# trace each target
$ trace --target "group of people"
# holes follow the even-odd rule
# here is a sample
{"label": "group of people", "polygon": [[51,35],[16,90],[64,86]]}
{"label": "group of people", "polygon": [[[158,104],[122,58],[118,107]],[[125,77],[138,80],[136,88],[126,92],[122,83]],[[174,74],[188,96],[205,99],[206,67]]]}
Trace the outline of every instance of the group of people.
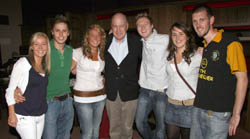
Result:
{"label": "group of people", "polygon": [[[90,26],[84,36],[80,47],[75,49],[65,43],[70,33],[70,29],[67,19],[62,16],[56,16],[51,32],[54,38],[50,41],[46,34],[39,32],[35,33],[31,38],[28,57],[20,58],[14,66],[9,85],[6,91],[6,98],[9,108],[8,125],[15,127],[21,138],[26,139],[69,139],[74,117],[74,104],[79,121],[82,139],[98,139],[103,110],[106,105],[110,127],[109,132],[111,139],[132,139],[134,121],[141,136],[146,139],[164,139],[166,135],[168,139],[178,139],[181,135],[181,139],[226,139],[228,135],[235,135],[240,119],[241,110],[244,102],[248,81],[246,66],[242,45],[233,35],[217,29],[213,26],[215,19],[210,8],[205,5],[195,7],[192,13],[192,21],[193,27],[198,36],[204,38],[204,48],[198,48],[191,28],[182,23],[174,23],[170,29],[170,34],[158,34],[154,27],[152,18],[145,13],[138,14],[136,18],[136,26],[141,39],[137,36],[127,32],[129,26],[125,15],[121,13],[114,14],[111,20],[111,33],[107,37],[103,28],[95,24]],[[157,127],[153,131],[148,122],[149,114],[153,111]],[[76,80],[71,94],[69,83],[69,72],[76,74]],[[140,69],[138,73],[138,64]]]}

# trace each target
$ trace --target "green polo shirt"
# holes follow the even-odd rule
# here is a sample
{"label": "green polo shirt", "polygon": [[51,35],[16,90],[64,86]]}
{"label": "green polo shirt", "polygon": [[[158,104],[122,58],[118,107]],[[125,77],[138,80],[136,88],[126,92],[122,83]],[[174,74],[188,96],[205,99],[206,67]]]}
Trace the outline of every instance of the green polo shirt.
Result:
{"label": "green polo shirt", "polygon": [[56,49],[53,42],[54,42],[53,38],[50,42],[51,48],[51,55],[50,59],[51,63],[51,69],[50,73],[48,77],[47,96],[47,100],[49,100],[56,96],[71,92],[70,91],[70,86],[69,81],[70,69],[72,62],[72,47],[68,45],[65,45],[63,54],[61,54],[59,50]]}

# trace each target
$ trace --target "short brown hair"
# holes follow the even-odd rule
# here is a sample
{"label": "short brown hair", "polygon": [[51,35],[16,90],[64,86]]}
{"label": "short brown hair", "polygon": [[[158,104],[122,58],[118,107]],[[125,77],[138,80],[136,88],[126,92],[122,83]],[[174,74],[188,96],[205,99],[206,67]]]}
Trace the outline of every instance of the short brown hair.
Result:
{"label": "short brown hair", "polygon": [[56,24],[61,23],[65,23],[68,27],[69,31],[70,29],[70,25],[69,21],[66,16],[62,15],[56,15],[53,21],[52,28],[53,29]]}
{"label": "short brown hair", "polygon": [[213,16],[214,16],[211,8],[208,6],[204,4],[202,4],[197,6],[192,10],[192,14],[203,11],[206,11],[207,15],[209,18]]}
{"label": "short brown hair", "polygon": [[137,14],[138,15],[134,18],[136,18],[136,22],[141,18],[147,18],[150,22],[151,26],[153,23],[153,19],[146,13],[141,13]]}

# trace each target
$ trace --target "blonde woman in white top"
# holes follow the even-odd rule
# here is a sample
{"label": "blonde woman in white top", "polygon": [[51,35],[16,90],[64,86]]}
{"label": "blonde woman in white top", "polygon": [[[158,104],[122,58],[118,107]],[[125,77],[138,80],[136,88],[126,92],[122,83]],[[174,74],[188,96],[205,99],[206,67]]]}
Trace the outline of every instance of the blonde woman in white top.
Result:
{"label": "blonde woman in white top", "polygon": [[106,94],[104,94],[104,87],[103,82],[104,80],[101,74],[104,68],[105,63],[104,62],[104,57],[103,53],[105,45],[106,36],[104,30],[98,25],[91,25],[85,35],[82,43],[82,47],[73,50],[73,60],[72,69],[76,68],[76,82],[74,86],[74,103],[77,113],[80,125],[81,131],[81,139],[99,139],[99,129],[102,118],[103,109],[105,104]]}
{"label": "blonde woman in white top", "polygon": [[[23,57],[18,60],[14,65],[11,75],[9,84],[6,90],[6,99],[8,106],[9,113],[8,122],[9,125],[16,128],[17,131],[22,139],[41,139],[44,127],[45,114],[47,111],[48,106],[47,105],[46,98],[47,90],[46,90],[48,82],[48,75],[50,71],[50,48],[49,39],[45,33],[37,32],[32,35],[30,42],[28,57]],[[18,88],[23,92],[22,94],[26,99],[26,101],[19,103],[15,102],[14,93],[16,88]]]}
{"label": "blonde woman in white top", "polygon": [[196,88],[198,77],[198,73],[200,65],[201,59],[201,54],[197,53],[197,48],[195,44],[194,37],[192,33],[190,28],[185,25],[181,23],[176,23],[171,26],[170,31],[170,42],[168,48],[169,54],[167,58],[167,70],[169,82],[169,86],[167,91],[168,99],[168,105],[166,111],[166,118],[168,135],[168,139],[179,139],[179,135],[183,139],[189,139],[190,130],[191,124],[191,113],[193,106],[193,102],[195,95],[191,90],[184,82],[177,72],[174,62],[174,57],[176,60],[177,66],[181,74],[191,87],[194,91]]}

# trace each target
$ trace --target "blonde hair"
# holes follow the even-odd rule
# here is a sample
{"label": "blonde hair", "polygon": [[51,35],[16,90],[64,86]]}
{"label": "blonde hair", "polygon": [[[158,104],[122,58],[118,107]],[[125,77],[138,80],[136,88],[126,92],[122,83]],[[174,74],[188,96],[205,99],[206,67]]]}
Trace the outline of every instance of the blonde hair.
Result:
{"label": "blonde hair", "polygon": [[82,43],[82,51],[84,56],[86,56],[91,59],[93,57],[91,52],[91,48],[90,48],[88,40],[89,38],[89,34],[92,29],[94,29],[98,30],[101,34],[101,41],[99,46],[100,56],[101,59],[104,60],[104,50],[106,43],[106,34],[104,30],[100,25],[94,24],[90,26],[84,36]]}
{"label": "blonde hair", "polygon": [[33,34],[30,40],[29,53],[28,51],[29,60],[30,60],[32,65],[36,64],[35,63],[34,58],[33,47],[32,47],[37,39],[40,37],[42,37],[46,39],[48,47],[46,55],[44,56],[42,61],[43,67],[46,71],[48,73],[50,73],[51,66],[50,65],[50,45],[48,36],[45,33],[41,32],[37,32]]}

